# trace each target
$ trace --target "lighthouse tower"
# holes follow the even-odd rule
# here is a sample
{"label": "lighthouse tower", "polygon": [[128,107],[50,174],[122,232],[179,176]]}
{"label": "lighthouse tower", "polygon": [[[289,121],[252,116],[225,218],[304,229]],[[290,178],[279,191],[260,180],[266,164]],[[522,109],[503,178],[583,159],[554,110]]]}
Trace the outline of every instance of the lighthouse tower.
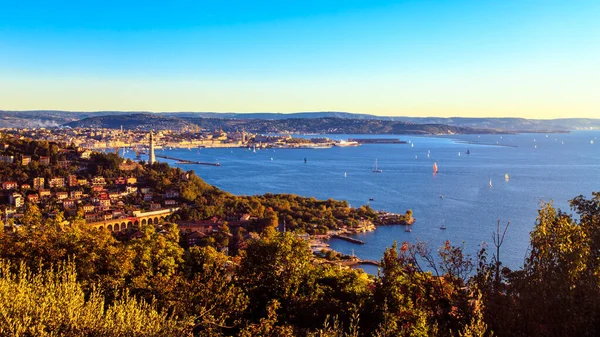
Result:
{"label": "lighthouse tower", "polygon": [[151,165],[156,162],[154,150],[154,142],[153,133],[151,130],[150,136],[149,155],[149,164]]}

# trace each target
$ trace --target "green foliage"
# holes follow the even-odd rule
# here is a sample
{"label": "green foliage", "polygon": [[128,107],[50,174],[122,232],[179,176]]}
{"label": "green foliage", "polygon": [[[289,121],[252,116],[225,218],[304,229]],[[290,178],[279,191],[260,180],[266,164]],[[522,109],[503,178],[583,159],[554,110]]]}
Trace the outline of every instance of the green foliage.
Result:
{"label": "green foliage", "polygon": [[183,315],[192,313],[195,323],[195,329],[201,331],[207,335],[220,333],[222,329],[229,330],[236,329],[242,324],[242,316],[248,304],[248,299],[242,288],[238,286],[232,277],[231,268],[231,263],[225,255],[210,247],[192,247],[185,255],[185,260],[182,271],[177,279],[177,285],[174,291],[175,298],[169,306]]}
{"label": "green foliage", "polygon": [[289,305],[294,299],[302,293],[307,280],[311,275],[313,267],[310,260],[312,254],[306,242],[290,233],[276,234],[271,238],[251,240],[248,244],[238,274],[240,284],[246,289],[254,310],[260,315],[271,299],[276,299],[285,306]]}
{"label": "green foliage", "polygon": [[131,277],[132,286],[136,293],[145,294],[149,297],[155,288],[161,287],[161,283],[167,280],[174,275],[178,267],[182,261],[183,249],[179,245],[179,232],[176,226],[169,226],[164,229],[165,233],[158,233],[153,225],[145,225],[140,228],[141,237],[130,241],[127,248],[133,253],[132,263],[135,267],[133,270]]}
{"label": "green foliage", "polygon": [[39,208],[36,204],[30,204],[32,203],[28,204],[23,217],[20,221],[20,222],[26,226],[36,227],[37,226],[41,226],[43,218],[42,214]]}
{"label": "green foliage", "polygon": [[33,272],[28,267],[21,265],[16,272],[12,272],[13,266],[5,260],[0,260],[0,317],[0,336],[141,336],[191,336],[191,326],[189,322],[176,320],[172,317],[158,311],[153,305],[138,301],[125,293],[111,304],[106,304],[102,295],[95,290],[86,295],[81,285],[76,281],[77,277],[73,264],[64,264],[39,272]]}
{"label": "green foliage", "polygon": [[280,224],[285,222],[287,231],[301,230],[310,234],[320,234],[329,229],[337,229],[343,226],[352,226],[362,219],[373,221],[377,219],[376,213],[368,206],[363,206],[359,208],[349,208],[347,201],[319,200],[288,194],[267,194],[260,196],[235,196],[220,191],[191,186],[184,185],[182,197],[186,200],[194,200],[194,206],[183,209],[175,215],[184,220],[199,220],[208,219],[214,216],[223,217],[230,215],[236,215],[248,214],[259,219],[254,225],[256,231],[261,231],[268,227],[276,228]]}

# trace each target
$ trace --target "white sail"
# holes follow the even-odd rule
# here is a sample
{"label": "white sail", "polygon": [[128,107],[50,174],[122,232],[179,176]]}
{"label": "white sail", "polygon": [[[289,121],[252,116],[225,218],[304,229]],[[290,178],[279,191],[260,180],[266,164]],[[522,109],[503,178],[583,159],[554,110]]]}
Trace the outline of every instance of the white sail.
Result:
{"label": "white sail", "polygon": [[373,172],[380,173],[382,172],[382,170],[378,168],[377,161],[377,159],[375,159],[375,163],[374,165]]}

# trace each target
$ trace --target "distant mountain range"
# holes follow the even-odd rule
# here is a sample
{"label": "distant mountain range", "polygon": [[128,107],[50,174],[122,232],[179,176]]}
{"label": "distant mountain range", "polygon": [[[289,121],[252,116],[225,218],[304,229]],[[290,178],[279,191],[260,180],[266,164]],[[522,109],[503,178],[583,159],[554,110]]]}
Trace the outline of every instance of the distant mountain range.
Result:
{"label": "distant mountain range", "polygon": [[561,132],[577,130],[600,129],[600,119],[576,118],[569,118],[545,120],[520,118],[410,117],[390,117],[342,112],[257,113],[176,112],[149,113],[145,112],[110,111],[83,112],[48,110],[20,111],[0,111],[0,127],[56,127],[64,125],[73,127],[80,126],[117,128],[123,125],[124,128],[164,128],[175,129],[196,124],[203,128],[244,129],[257,132],[280,131],[317,133],[340,129],[340,133],[348,131],[348,133],[466,133],[497,132]]}

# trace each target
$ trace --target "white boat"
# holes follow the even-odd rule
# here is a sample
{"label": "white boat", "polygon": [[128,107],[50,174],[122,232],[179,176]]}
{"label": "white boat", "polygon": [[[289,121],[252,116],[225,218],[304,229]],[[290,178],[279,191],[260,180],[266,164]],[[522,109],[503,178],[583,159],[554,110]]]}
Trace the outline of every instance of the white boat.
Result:
{"label": "white boat", "polygon": [[405,227],[405,230],[403,231],[408,232],[412,232],[412,231],[407,224]]}
{"label": "white boat", "polygon": [[347,177],[347,173],[345,171],[344,173],[344,177]]}
{"label": "white boat", "polygon": [[593,139],[591,141],[590,139],[590,144],[594,145],[593,144],[595,143]]}
{"label": "white boat", "polygon": [[443,219],[443,222],[441,226],[440,227],[441,230],[446,230],[447,228],[445,225],[445,219]]}
{"label": "white boat", "polygon": [[411,143],[411,147],[414,148],[414,143]]}
{"label": "white boat", "polygon": [[490,189],[493,185],[492,184],[492,180],[490,177],[489,184]]}
{"label": "white boat", "polygon": [[381,173],[383,172],[380,168],[379,170],[377,160],[376,158],[373,170],[374,173]]}

